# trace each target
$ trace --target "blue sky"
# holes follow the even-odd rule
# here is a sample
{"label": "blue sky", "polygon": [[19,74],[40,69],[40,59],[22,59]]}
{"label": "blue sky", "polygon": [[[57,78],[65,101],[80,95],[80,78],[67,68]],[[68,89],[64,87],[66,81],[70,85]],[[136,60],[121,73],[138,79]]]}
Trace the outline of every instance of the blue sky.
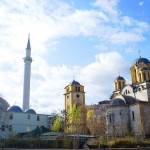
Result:
{"label": "blue sky", "polygon": [[64,100],[63,93],[64,87],[72,81],[74,75],[76,80],[85,86],[86,98],[86,104],[96,104],[101,100],[108,99],[114,89],[113,84],[115,79],[119,74],[125,78],[128,84],[130,84],[130,71],[129,69],[135,59],[139,57],[139,49],[141,52],[141,56],[150,59],[149,53],[150,33],[150,0],[72,0],[28,0],[24,1],[16,0],[14,1],[4,0],[0,2],[0,54],[1,58],[0,65],[0,94],[12,105],[18,105],[22,108],[22,99],[24,64],[22,59],[25,55],[25,51],[28,35],[30,33],[31,44],[33,63],[32,62],[30,107],[34,109],[39,113],[48,113],[64,109]]}

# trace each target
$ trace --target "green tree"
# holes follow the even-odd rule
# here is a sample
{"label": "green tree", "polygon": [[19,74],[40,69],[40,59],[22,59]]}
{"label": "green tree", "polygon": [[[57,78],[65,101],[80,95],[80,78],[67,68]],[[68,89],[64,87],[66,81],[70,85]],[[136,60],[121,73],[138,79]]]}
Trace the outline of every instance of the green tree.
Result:
{"label": "green tree", "polygon": [[55,131],[60,131],[62,126],[62,120],[60,116],[57,116],[55,120],[54,121],[53,125],[52,126],[52,130]]}
{"label": "green tree", "polygon": [[68,129],[70,133],[72,133],[76,134],[80,133],[81,129],[80,127],[82,123],[82,122],[81,118],[82,120],[81,109],[80,107],[76,107],[75,103],[72,108],[70,110],[67,115],[69,125],[69,129]]}

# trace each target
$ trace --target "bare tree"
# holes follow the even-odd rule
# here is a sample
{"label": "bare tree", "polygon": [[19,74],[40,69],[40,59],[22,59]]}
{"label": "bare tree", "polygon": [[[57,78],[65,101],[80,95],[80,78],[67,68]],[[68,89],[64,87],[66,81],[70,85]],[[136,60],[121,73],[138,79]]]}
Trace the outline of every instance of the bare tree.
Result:
{"label": "bare tree", "polygon": [[106,133],[106,116],[104,111],[96,105],[96,106],[93,105],[92,107],[87,110],[87,126],[89,129],[91,134],[95,136],[96,137],[102,136],[105,137]]}

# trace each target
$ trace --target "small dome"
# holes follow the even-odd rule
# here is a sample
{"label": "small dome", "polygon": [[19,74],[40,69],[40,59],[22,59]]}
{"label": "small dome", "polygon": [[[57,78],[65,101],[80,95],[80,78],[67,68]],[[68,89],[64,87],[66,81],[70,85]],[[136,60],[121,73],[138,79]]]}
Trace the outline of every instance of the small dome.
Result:
{"label": "small dome", "polygon": [[27,113],[31,113],[36,114],[35,110],[32,109],[28,109],[24,111]]}
{"label": "small dome", "polygon": [[141,71],[145,70],[149,70],[149,68],[147,67],[142,67],[138,69]]}
{"label": "small dome", "polygon": [[10,106],[8,102],[2,98],[0,96],[0,111],[6,111]]}
{"label": "small dome", "polygon": [[12,112],[23,112],[21,108],[18,106],[12,106],[8,108],[7,111]]}
{"label": "small dome", "polygon": [[123,77],[119,76],[115,79],[118,80],[125,80]]}
{"label": "small dome", "polygon": [[122,99],[118,98],[114,99],[113,99],[110,104],[111,105],[117,105],[118,106],[125,105],[125,103]]}
{"label": "small dome", "polygon": [[148,59],[144,58],[139,57],[141,58],[136,59],[133,64],[136,65],[137,65],[143,62],[144,63],[146,63],[144,64],[150,63]]}
{"label": "small dome", "polygon": [[80,83],[74,80],[68,85],[80,85]]}
{"label": "small dome", "polygon": [[136,101],[133,97],[129,96],[127,96],[123,95],[124,98],[126,102],[126,104],[134,104]]}

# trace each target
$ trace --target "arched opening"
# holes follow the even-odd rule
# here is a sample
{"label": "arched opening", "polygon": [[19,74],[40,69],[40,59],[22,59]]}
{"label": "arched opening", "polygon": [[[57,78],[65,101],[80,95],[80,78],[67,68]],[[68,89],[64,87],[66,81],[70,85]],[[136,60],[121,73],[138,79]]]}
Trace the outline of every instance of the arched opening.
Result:
{"label": "arched opening", "polygon": [[137,82],[136,70],[134,67],[134,74],[135,82]]}

